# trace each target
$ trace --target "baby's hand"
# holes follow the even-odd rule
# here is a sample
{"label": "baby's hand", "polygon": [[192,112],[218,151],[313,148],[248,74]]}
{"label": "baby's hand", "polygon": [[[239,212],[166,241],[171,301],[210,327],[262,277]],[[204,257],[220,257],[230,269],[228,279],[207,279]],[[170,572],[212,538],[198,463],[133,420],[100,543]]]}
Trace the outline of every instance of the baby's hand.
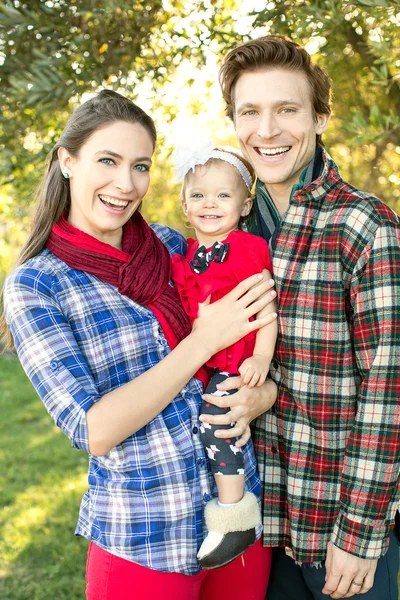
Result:
{"label": "baby's hand", "polygon": [[242,385],[250,388],[263,385],[266,379],[269,370],[270,362],[265,356],[255,354],[244,361],[239,368],[239,372],[242,378]]}

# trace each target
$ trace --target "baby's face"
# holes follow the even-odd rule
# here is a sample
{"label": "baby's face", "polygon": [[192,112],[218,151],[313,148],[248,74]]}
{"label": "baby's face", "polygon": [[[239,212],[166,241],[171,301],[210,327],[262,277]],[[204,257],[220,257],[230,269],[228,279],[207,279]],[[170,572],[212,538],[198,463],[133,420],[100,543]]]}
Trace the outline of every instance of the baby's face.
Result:
{"label": "baby's face", "polygon": [[232,165],[221,160],[216,160],[201,166],[197,166],[194,173],[188,173],[185,188],[185,196],[182,204],[185,215],[195,231],[200,245],[210,246],[216,241],[223,241],[232,231],[236,230],[241,216],[246,216],[250,211],[252,203],[249,193],[240,175]]}

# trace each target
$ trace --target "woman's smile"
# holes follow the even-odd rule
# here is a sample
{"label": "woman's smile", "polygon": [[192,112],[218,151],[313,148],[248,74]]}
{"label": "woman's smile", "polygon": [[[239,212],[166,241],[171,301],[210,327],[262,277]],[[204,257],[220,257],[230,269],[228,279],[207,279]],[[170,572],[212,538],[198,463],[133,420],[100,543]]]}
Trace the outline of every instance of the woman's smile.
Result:
{"label": "woman's smile", "polygon": [[98,196],[102,203],[106,206],[110,208],[118,210],[118,212],[122,212],[128,205],[130,201],[126,200],[122,200],[118,198],[113,197],[99,194]]}

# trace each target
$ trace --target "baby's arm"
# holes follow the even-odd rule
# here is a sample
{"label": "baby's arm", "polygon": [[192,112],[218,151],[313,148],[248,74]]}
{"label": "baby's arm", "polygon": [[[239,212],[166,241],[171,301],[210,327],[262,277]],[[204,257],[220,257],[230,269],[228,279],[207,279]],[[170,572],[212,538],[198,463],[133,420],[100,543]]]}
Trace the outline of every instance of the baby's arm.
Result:
{"label": "baby's arm", "polygon": [[[250,387],[260,386],[264,383],[269,371],[270,363],[274,353],[278,329],[277,320],[259,329],[256,335],[256,341],[252,357],[247,358],[239,367],[239,372],[242,377],[242,385],[246,385]],[[262,310],[257,316],[264,316],[269,313],[277,311],[277,304],[275,300]]]}

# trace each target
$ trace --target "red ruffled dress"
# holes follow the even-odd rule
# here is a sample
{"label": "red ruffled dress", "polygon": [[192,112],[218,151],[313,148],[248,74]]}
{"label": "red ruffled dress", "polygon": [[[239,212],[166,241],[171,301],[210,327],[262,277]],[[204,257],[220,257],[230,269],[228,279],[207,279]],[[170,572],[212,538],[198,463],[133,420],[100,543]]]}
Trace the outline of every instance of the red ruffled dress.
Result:
{"label": "red ruffled dress", "polygon": [[[202,302],[211,294],[211,303],[223,297],[239,283],[248,277],[267,269],[272,273],[272,263],[268,246],[264,239],[249,233],[241,231],[232,231],[222,243],[229,243],[229,249],[223,262],[210,262],[206,271],[197,275],[192,269],[190,263],[199,247],[198,241],[189,238],[186,257],[176,254],[172,258],[172,278],[180,295],[182,303],[192,322],[197,318],[198,310],[198,304]],[[233,345],[217,353],[206,363],[208,367],[231,373],[238,373],[238,368],[242,362],[253,354],[255,343],[256,331],[249,334]]]}

